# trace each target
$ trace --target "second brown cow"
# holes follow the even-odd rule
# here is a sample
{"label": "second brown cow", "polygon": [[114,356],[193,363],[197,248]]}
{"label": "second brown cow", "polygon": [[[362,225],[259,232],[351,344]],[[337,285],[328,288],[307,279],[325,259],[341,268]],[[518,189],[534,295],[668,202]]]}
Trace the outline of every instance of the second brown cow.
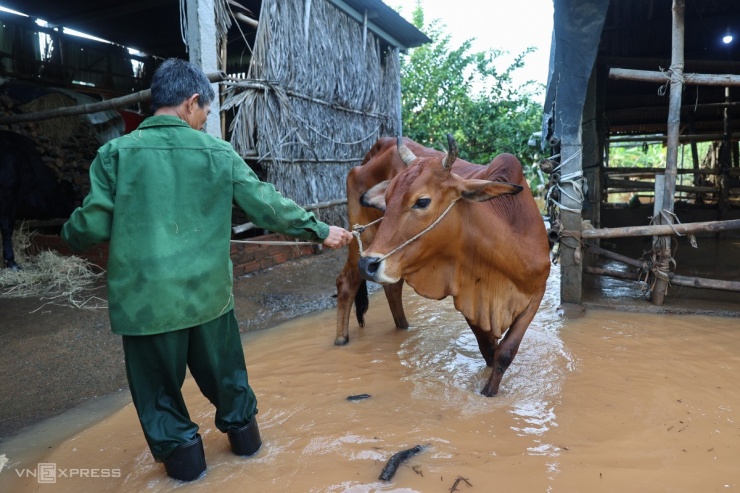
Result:
{"label": "second brown cow", "polygon": [[402,329],[408,326],[401,302],[401,291],[404,280],[422,297],[439,300],[452,295],[455,308],[462,313],[476,337],[482,355],[492,371],[481,393],[490,397],[498,392],[502,377],[517,353],[520,343],[542,300],[550,267],[548,242],[544,223],[524,177],[520,162],[511,154],[498,155],[488,166],[476,165],[457,158],[457,144],[448,134],[448,154],[423,147],[409,140],[380,139],[369,152],[361,166],[352,170],[347,181],[348,206],[350,225],[370,223],[382,217],[381,221],[367,228],[362,235],[363,253],[356,241],[351,245],[347,262],[337,280],[338,304],[336,345],[348,342],[348,324],[352,298],[356,298],[357,318],[361,325],[367,305],[366,291],[361,278],[382,284],[397,326]]}

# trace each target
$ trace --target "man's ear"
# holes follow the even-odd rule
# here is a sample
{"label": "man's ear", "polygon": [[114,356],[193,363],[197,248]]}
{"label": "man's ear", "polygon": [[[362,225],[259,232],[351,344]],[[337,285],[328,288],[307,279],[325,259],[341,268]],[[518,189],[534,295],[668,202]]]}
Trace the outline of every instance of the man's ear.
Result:
{"label": "man's ear", "polygon": [[363,194],[360,198],[360,203],[362,206],[375,208],[385,212],[386,204],[384,194],[391,180],[387,180],[377,184]]}
{"label": "man's ear", "polygon": [[461,195],[463,199],[481,202],[489,200],[502,195],[515,195],[522,191],[523,187],[519,185],[503,182],[497,182],[485,180],[470,179],[468,180],[463,180],[461,186]]}
{"label": "man's ear", "polygon": [[199,100],[200,96],[199,93],[195,93],[187,99],[188,105],[188,109],[192,111],[196,105],[199,105]]}

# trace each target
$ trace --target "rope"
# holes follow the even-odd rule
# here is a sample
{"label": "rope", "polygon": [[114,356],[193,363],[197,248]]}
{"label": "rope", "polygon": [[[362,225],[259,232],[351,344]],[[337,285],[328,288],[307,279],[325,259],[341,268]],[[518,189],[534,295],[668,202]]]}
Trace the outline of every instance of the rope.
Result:
{"label": "rope", "polygon": [[[433,223],[416,235],[383,256],[377,259],[376,262],[381,262],[390,256],[408,245],[432,229],[444,218],[454,205],[461,197],[454,199],[446,209]],[[364,226],[359,226],[355,225],[353,228],[353,234],[357,237],[361,255],[363,254],[363,250],[360,238],[361,232],[367,227],[381,220],[382,220],[382,217],[377,220],[370,223]],[[359,233],[356,229],[360,229]]]}
{"label": "rope", "polygon": [[[654,244],[650,259],[651,266],[650,271],[654,277],[650,285],[650,291],[654,291],[657,281],[661,280],[665,282],[665,295],[670,284],[669,274],[671,267],[671,263],[675,268],[676,262],[671,253],[671,238],[668,236],[658,236]],[[679,224],[680,222],[675,214],[667,209],[662,209],[659,216],[654,216],[650,222],[651,225],[659,223],[658,217],[662,216],[666,224],[673,225],[668,215],[671,215]],[[673,228],[672,228],[677,236],[683,236]],[[669,253],[663,256],[663,252]]]}
{"label": "rope", "polygon": [[359,249],[360,255],[364,254],[363,253],[363,247],[361,237],[362,232],[368,227],[381,221],[384,217],[381,217],[376,220],[369,223],[363,226],[357,224],[353,226],[352,231],[353,236],[357,238]]}
{"label": "rope", "polygon": [[277,245],[285,245],[289,246],[302,245],[314,245],[318,243],[306,241],[273,241],[245,240],[229,240],[233,243],[254,244]]}
{"label": "rope", "polygon": [[[546,197],[546,201],[556,205],[559,209],[577,213],[582,212],[582,204],[588,189],[586,181],[581,170],[560,177],[553,187],[548,190]],[[554,190],[558,191],[558,197],[564,195],[581,205],[577,208],[566,207],[553,196]],[[578,149],[575,153],[552,170],[551,175],[555,173],[566,164],[581,154],[582,149]],[[561,185],[566,183],[571,185],[574,195],[569,194]]]}
{"label": "rope", "polygon": [[669,87],[672,82],[677,82],[685,86],[687,80],[684,76],[683,71],[683,63],[680,66],[681,73],[679,74],[673,66],[669,67],[668,70],[663,70],[661,67],[661,72],[667,80],[666,83],[658,88],[658,96],[665,96]]}

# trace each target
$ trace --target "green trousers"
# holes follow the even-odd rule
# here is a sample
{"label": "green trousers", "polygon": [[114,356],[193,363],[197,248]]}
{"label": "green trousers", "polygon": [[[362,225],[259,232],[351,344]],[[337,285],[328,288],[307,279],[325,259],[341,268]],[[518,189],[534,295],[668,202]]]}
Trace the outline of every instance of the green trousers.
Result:
{"label": "green trousers", "polygon": [[123,345],[128,381],[132,397],[146,440],[156,461],[163,462],[179,444],[193,440],[198,430],[198,425],[191,420],[183,398],[181,390],[188,368],[201,391],[216,408],[215,425],[221,432],[245,426],[257,412],[255,395],[249,385],[243,350],[234,311],[230,311],[219,318],[201,325],[185,329],[152,335],[132,336],[123,336]]}

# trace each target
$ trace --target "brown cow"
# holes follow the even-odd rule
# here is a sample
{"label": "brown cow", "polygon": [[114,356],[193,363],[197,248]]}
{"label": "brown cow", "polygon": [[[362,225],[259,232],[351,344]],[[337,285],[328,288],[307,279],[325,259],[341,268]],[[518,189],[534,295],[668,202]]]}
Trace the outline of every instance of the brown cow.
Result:
{"label": "brown cow", "polygon": [[422,297],[440,299],[452,295],[456,309],[462,313],[475,335],[486,364],[494,368],[481,394],[491,397],[497,393],[503,375],[515,357],[525,332],[536,313],[544,294],[550,267],[548,240],[543,220],[524,178],[520,162],[510,154],[499,155],[486,167],[457,159],[457,144],[448,134],[448,154],[428,153],[417,156],[411,147],[398,140],[398,153],[408,167],[393,178],[376,185],[361,196],[361,203],[367,207],[375,207],[386,212],[372,242],[362,254],[359,263],[360,273],[366,279],[386,285],[400,285],[403,279]]}
{"label": "brown cow", "polygon": [[[376,208],[361,207],[360,198],[365,192],[377,184],[390,179],[405,169],[406,165],[398,155],[395,138],[380,138],[367,153],[360,166],[350,170],[346,183],[349,225],[367,225],[384,216]],[[337,289],[337,327],[335,345],[346,345],[349,340],[349,322],[353,299],[356,307],[356,317],[360,326],[364,327],[364,315],[368,307],[366,281],[361,278],[358,266],[360,255],[357,238],[349,246],[348,258],[336,281]],[[400,280],[395,283],[383,286],[397,328],[407,328],[408,324],[403,309],[401,295],[404,281]],[[424,147],[409,139],[404,139],[406,146],[420,156],[443,157],[445,153]],[[362,245],[368,245],[372,242],[378,226],[374,224],[366,228],[361,235]]]}

